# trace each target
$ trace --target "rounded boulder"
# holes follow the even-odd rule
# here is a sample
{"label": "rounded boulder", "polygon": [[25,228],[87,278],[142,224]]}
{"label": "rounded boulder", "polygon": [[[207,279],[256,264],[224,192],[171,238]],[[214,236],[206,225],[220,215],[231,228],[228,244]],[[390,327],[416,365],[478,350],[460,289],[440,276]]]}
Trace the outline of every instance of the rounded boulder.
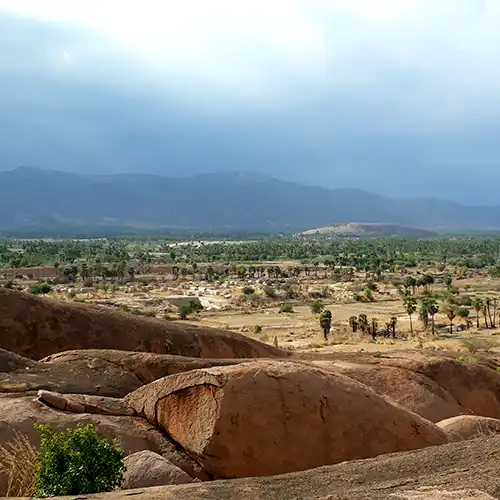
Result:
{"label": "rounded boulder", "polygon": [[167,377],[142,387],[127,396],[126,401],[139,414],[164,431],[213,476],[221,478],[230,478],[272,475],[308,469],[320,466],[445,443],[447,439],[445,433],[434,424],[390,402],[366,386],[345,376],[298,363],[272,361],[268,360],[195,370]]}

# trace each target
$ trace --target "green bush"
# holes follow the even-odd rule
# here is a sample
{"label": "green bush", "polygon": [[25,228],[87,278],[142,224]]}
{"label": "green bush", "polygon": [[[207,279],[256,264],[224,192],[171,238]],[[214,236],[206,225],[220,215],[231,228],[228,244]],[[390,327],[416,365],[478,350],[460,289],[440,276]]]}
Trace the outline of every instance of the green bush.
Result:
{"label": "green bush", "polygon": [[310,305],[311,312],[314,314],[320,314],[324,308],[323,302],[320,300],[314,300]]}
{"label": "green bush", "polygon": [[243,294],[247,296],[255,294],[255,290],[253,287],[249,286],[246,286],[242,288],[242,290]]}
{"label": "green bush", "polygon": [[270,298],[275,298],[276,296],[276,291],[273,287],[269,285],[265,285],[263,288],[263,290],[266,296]]}
{"label": "green bush", "polygon": [[52,288],[49,284],[44,282],[45,283],[40,283],[32,285],[28,288],[29,293],[34,294],[46,294],[51,292]]}
{"label": "green bush", "polygon": [[279,312],[284,313],[293,313],[293,305],[289,303],[283,303],[280,307],[280,308]]}
{"label": "green bush", "polygon": [[184,303],[179,306],[179,318],[182,319],[187,319],[188,316],[193,313],[197,313],[203,310],[203,306],[201,304],[198,300],[191,300],[188,304]]}
{"label": "green bush", "polygon": [[41,438],[41,448],[37,455],[37,464],[35,486],[35,496],[41,498],[65,495],[80,495],[105,492],[111,491],[120,486],[123,480],[124,468],[124,452],[114,443],[105,438],[98,435],[91,424],[60,432],[57,432],[44,425],[34,425]]}

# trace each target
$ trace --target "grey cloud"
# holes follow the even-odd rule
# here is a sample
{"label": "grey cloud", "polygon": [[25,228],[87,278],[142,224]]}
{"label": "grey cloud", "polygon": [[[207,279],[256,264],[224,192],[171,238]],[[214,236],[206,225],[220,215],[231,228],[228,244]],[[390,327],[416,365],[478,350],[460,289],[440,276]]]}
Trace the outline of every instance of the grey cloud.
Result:
{"label": "grey cloud", "polygon": [[[451,67],[453,78],[446,78],[446,68],[392,58],[384,41],[368,39],[347,51],[350,56],[338,61],[339,40],[353,21],[331,24],[339,31],[325,35],[325,60],[307,74],[276,54],[265,52],[265,46],[232,49],[230,60],[239,54],[255,61],[255,50],[262,53],[260,73],[255,70],[255,84],[260,86],[261,98],[248,98],[191,72],[170,74],[154,70],[103,36],[80,28],[38,22],[0,13],[0,169],[28,165],[66,170],[98,172],[152,172],[173,175],[235,170],[254,170],[297,181],[334,187],[358,187],[389,194],[438,196],[472,203],[497,202],[495,183],[500,179],[500,146],[496,139],[500,118],[500,104],[489,96],[494,86],[490,81],[484,94],[474,93],[474,88],[484,89],[483,74],[496,78],[483,61],[493,57],[493,47],[486,47],[476,85],[458,60]],[[447,44],[442,53],[433,55],[433,61],[443,61],[450,48]],[[61,58],[67,50],[75,63],[66,66]],[[467,85],[461,85],[459,77],[462,73]],[[425,46],[439,43],[434,37]]]}

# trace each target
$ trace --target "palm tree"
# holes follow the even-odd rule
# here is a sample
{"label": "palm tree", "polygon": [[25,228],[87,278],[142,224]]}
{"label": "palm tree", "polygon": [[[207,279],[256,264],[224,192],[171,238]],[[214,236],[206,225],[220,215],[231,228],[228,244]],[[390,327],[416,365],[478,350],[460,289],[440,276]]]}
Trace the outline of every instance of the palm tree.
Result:
{"label": "palm tree", "polygon": [[360,314],[358,317],[358,326],[360,330],[364,333],[366,333],[369,327],[368,323],[368,319],[366,314]]}
{"label": "palm tree", "polygon": [[428,302],[428,298],[425,298],[421,300],[420,310],[419,313],[419,317],[422,322],[424,329],[428,328],[429,321]]}
{"label": "palm tree", "polygon": [[349,318],[349,322],[350,328],[351,328],[353,333],[356,333],[358,328],[358,320],[356,316],[352,316]]}
{"label": "palm tree", "polygon": [[450,303],[448,303],[445,309],[446,316],[447,316],[450,323],[450,334],[453,334],[453,320],[455,319],[456,315],[456,310],[454,305]]}
{"label": "palm tree", "polygon": [[374,341],[376,340],[377,329],[378,327],[378,322],[377,318],[372,318],[371,325],[371,334]]}
{"label": "palm tree", "polygon": [[470,321],[469,320],[470,313],[469,309],[465,308],[466,307],[462,307],[458,309],[457,314],[460,318],[460,319],[465,320],[468,329]]}
{"label": "palm tree", "polygon": [[396,333],[397,317],[393,316],[390,321],[391,328],[392,334],[392,338],[394,338],[396,337]]}
{"label": "palm tree", "polygon": [[432,334],[434,337],[435,333],[435,316],[439,311],[439,307],[437,301],[433,298],[428,299],[427,310],[428,313],[431,317]]}
{"label": "palm tree", "polygon": [[415,312],[417,309],[417,302],[415,298],[411,296],[407,296],[404,300],[404,306],[410,320],[410,331],[412,335],[413,333],[412,316]]}
{"label": "palm tree", "polygon": [[474,308],[476,312],[476,321],[477,329],[481,328],[479,322],[480,318],[480,312],[482,311],[483,307],[483,302],[481,298],[479,297],[475,297],[473,303]]}

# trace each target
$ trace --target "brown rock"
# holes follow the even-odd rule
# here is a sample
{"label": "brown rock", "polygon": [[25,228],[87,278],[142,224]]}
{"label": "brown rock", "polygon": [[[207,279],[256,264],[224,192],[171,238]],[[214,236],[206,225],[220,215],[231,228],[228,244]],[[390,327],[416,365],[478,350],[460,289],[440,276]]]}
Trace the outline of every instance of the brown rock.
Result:
{"label": "brown rock", "polygon": [[500,378],[498,373],[484,366],[466,364],[451,358],[422,356],[414,359],[384,359],[381,363],[406,369],[424,376],[441,386],[445,391],[453,397],[463,410],[461,414],[465,413],[495,418],[500,418]]}
{"label": "brown rock", "polygon": [[119,349],[130,351],[151,352],[196,357],[219,358],[244,358],[288,356],[287,352],[237,334],[223,330],[199,327],[180,321],[168,321],[136,316],[106,308],[75,303],[60,302],[15,291],[0,288],[0,348],[37,360],[58,352],[76,349]]}
{"label": "brown rock", "polygon": [[387,396],[399,405],[433,422],[437,422],[447,418],[465,413],[465,409],[441,386],[433,380],[417,372],[394,366],[385,366],[381,364],[355,364],[323,362],[314,362],[314,365],[323,366],[348,376],[370,387],[380,394]]}
{"label": "brown rock", "polygon": [[206,368],[214,366],[223,366],[241,363],[245,359],[220,359],[222,360],[194,358],[164,354],[147,353],[100,349],[68,351],[49,356],[40,361],[52,364],[97,363],[98,361],[108,363],[114,366],[127,371],[143,383],[146,384],[163,377],[173,374],[200,368]]}
{"label": "brown rock", "polygon": [[477,437],[487,437],[500,432],[500,420],[492,418],[470,415],[464,415],[450,418],[437,423],[437,424],[448,436],[450,441],[457,441],[476,438]]}
{"label": "brown rock", "polygon": [[424,500],[488,500],[499,497],[500,485],[500,462],[497,457],[500,446],[500,435],[486,439],[458,442],[411,451],[380,456],[375,458],[347,462],[304,471],[271,477],[256,477],[196,484],[147,488],[131,491],[117,491],[109,494],[89,495],[88,499],[111,500],[213,500],[387,500],[399,499]]}
{"label": "brown rock", "polygon": [[79,359],[66,363],[37,363],[6,373],[0,373],[0,392],[27,392],[43,390],[61,393],[80,393],[113,397],[122,397],[141,386],[142,382],[132,373],[121,367],[101,359],[96,358],[92,359]]}
{"label": "brown rock", "polygon": [[162,429],[178,443],[210,473],[215,476],[227,478],[270,475],[299,470],[397,451],[413,449],[446,442],[446,436],[439,428],[418,416],[390,403],[370,389],[347,377],[317,369],[298,363],[262,361],[231,366],[196,370],[171,376],[146,385],[124,398],[137,412]]}
{"label": "brown rock", "polygon": [[135,412],[130,406],[125,403],[123,399],[73,394],[61,394],[42,390],[38,392],[38,399],[42,402],[54,408],[74,413],[86,413],[117,416],[135,416]]}
{"label": "brown rock", "polygon": [[125,458],[125,465],[126,471],[124,477],[123,489],[134,489],[155,486],[191,483],[194,480],[183,471],[158,454],[148,450],[144,450],[130,455]]}

